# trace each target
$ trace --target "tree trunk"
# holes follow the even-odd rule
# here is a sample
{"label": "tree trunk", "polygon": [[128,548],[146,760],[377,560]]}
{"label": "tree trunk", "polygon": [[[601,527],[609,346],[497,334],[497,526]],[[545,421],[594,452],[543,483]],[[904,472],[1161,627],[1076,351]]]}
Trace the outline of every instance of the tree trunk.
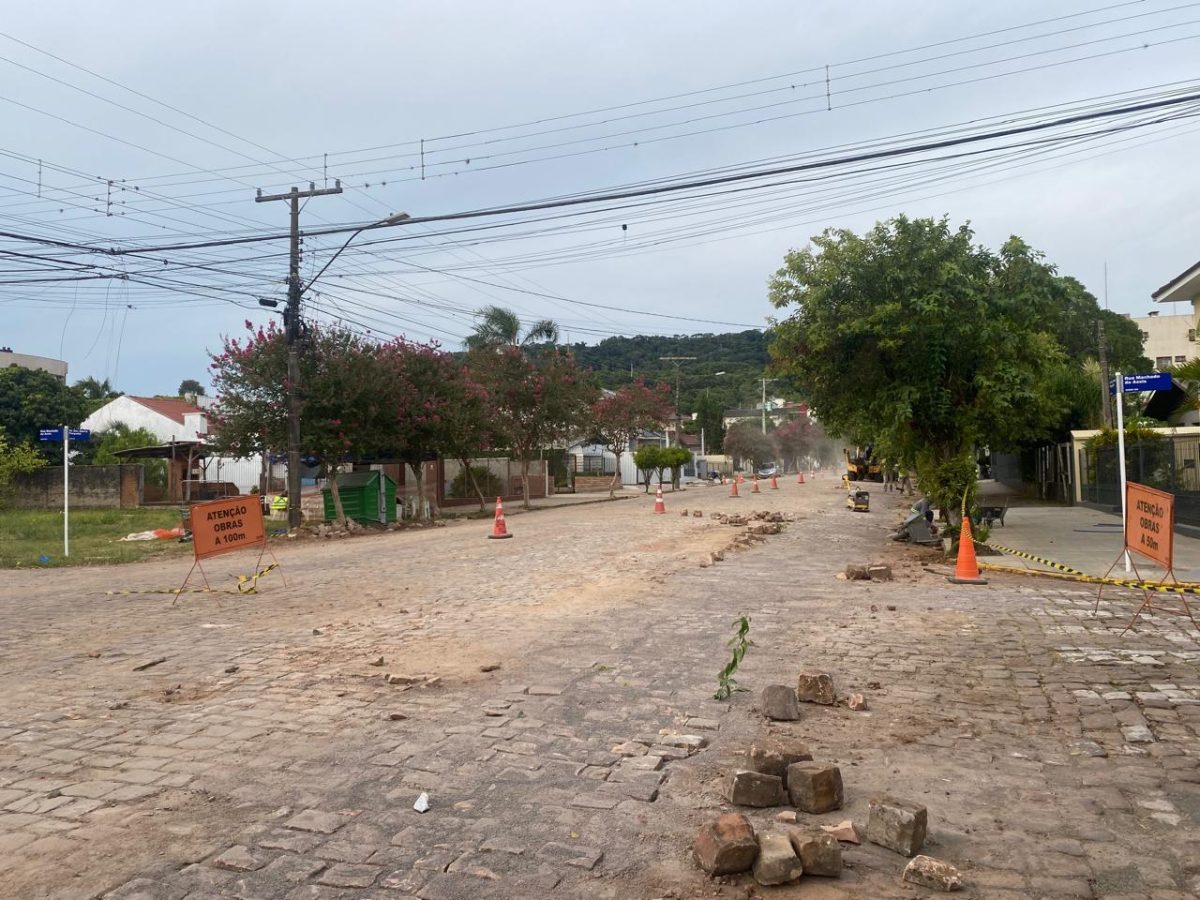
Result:
{"label": "tree trunk", "polygon": [[340,467],[334,467],[329,473],[328,477],[331,496],[333,502],[335,515],[334,520],[337,524],[345,525],[346,518],[337,482],[337,477]]}
{"label": "tree trunk", "polygon": [[616,460],[616,465],[614,475],[612,480],[610,483],[610,499],[615,498],[615,490],[620,478],[620,467],[621,453],[619,452],[614,453]]}
{"label": "tree trunk", "polygon": [[533,509],[530,501],[529,478],[529,470],[530,460],[527,458],[522,458],[522,465],[523,501],[522,507],[527,510]]}
{"label": "tree trunk", "polygon": [[[423,509],[425,500],[424,495],[423,472],[423,464],[419,461],[415,463],[410,462],[409,466],[414,475],[417,491],[417,513],[416,517],[419,522],[423,517]],[[431,504],[430,511],[430,522],[433,517]]]}
{"label": "tree trunk", "polygon": [[479,498],[480,508],[481,513],[486,510],[486,500],[468,458],[459,457],[458,461],[467,473],[472,486]]}

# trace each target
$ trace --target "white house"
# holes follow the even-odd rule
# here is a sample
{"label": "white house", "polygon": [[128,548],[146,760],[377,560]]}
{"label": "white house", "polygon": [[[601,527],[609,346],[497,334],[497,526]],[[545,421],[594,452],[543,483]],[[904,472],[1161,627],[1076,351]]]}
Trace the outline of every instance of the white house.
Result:
{"label": "white house", "polygon": [[[187,399],[166,397],[143,397],[123,395],[109,402],[94,412],[81,423],[81,427],[96,432],[102,432],[121,422],[131,429],[143,428],[153,434],[158,441],[165,442],[205,440],[209,433],[207,412],[199,406]],[[233,482],[241,492],[247,493],[259,485],[262,468],[261,454],[244,460],[225,457],[209,457],[203,462],[204,476],[207,481]]]}

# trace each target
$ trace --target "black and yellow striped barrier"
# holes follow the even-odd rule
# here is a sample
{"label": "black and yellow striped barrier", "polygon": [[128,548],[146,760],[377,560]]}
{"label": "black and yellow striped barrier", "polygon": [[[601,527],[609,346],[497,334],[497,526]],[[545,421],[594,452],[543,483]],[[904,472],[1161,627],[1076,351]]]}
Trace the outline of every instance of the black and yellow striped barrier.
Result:
{"label": "black and yellow striped barrier", "polygon": [[1137,579],[1123,579],[1090,575],[1074,568],[1049,559],[998,545],[975,541],[980,546],[1031,561],[1058,570],[1057,572],[1045,572],[1033,569],[1023,569],[980,562],[979,567],[986,570],[1014,574],[1034,575],[1069,580],[1081,583],[1120,586],[1132,589],[1162,593],[1200,595],[1200,584],[1194,583],[1178,582],[1167,584]]}
{"label": "black and yellow striped barrier", "polygon": [[1009,548],[976,540],[977,545],[1041,564],[1070,575],[1088,577],[1085,573],[1079,570],[1052,560]]}
{"label": "black and yellow striped barrier", "polygon": [[278,563],[273,563],[251,575],[230,575],[238,580],[236,590],[205,588],[168,588],[133,590],[106,591],[106,596],[145,595],[161,595],[166,594],[178,596],[184,594],[207,594],[246,595],[257,594],[257,581],[278,567]]}

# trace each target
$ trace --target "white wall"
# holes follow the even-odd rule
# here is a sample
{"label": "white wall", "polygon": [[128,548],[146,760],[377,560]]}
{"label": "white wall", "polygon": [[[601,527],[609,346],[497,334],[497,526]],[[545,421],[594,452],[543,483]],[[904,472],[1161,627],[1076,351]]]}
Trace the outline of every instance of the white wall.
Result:
{"label": "white wall", "polygon": [[[123,395],[113,400],[84,420],[80,427],[100,433],[121,422],[132,429],[145,428],[153,434],[159,442],[196,440],[197,432],[204,433],[208,430],[203,414],[185,414],[185,425],[158,413]],[[261,456],[256,455],[246,459],[219,458],[214,457],[207,460],[205,471],[207,480],[233,482],[244,494],[260,484]]]}
{"label": "white wall", "polygon": [[240,492],[249,493],[251,489],[259,487],[261,471],[261,456],[257,455],[248,459],[237,459],[222,457],[209,457],[204,462],[205,480],[212,481],[231,482],[237,485]]}
{"label": "white wall", "polygon": [[[582,456],[603,456],[607,468],[611,470],[613,463],[614,455],[601,445],[595,444],[582,445],[577,443],[569,448],[569,453]],[[637,471],[633,461],[633,452],[627,451],[621,455],[620,464],[620,480],[623,485],[637,485]]]}
{"label": "white wall", "polygon": [[145,428],[153,434],[160,443],[172,440],[195,440],[195,427],[189,432],[184,425],[168,417],[162,415],[123,395],[109,402],[84,420],[80,427],[97,432],[106,431],[118,423],[123,423],[131,429]]}
{"label": "white wall", "polygon": [[1191,315],[1174,315],[1166,316],[1152,316],[1138,317],[1133,320],[1143,332],[1143,353],[1157,368],[1157,361],[1161,358],[1170,358],[1172,364],[1178,362],[1177,357],[1182,356],[1189,360],[1197,356],[1197,343],[1189,338],[1189,332],[1196,327],[1195,317]]}

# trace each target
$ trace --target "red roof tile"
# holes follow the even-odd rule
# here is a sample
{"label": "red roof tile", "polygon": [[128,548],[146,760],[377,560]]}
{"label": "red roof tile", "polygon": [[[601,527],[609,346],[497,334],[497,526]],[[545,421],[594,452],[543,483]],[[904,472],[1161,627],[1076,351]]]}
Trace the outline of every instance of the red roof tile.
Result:
{"label": "red roof tile", "polygon": [[130,399],[158,413],[179,423],[184,424],[184,414],[204,413],[203,410],[191,403],[181,398],[170,398],[129,396]]}

